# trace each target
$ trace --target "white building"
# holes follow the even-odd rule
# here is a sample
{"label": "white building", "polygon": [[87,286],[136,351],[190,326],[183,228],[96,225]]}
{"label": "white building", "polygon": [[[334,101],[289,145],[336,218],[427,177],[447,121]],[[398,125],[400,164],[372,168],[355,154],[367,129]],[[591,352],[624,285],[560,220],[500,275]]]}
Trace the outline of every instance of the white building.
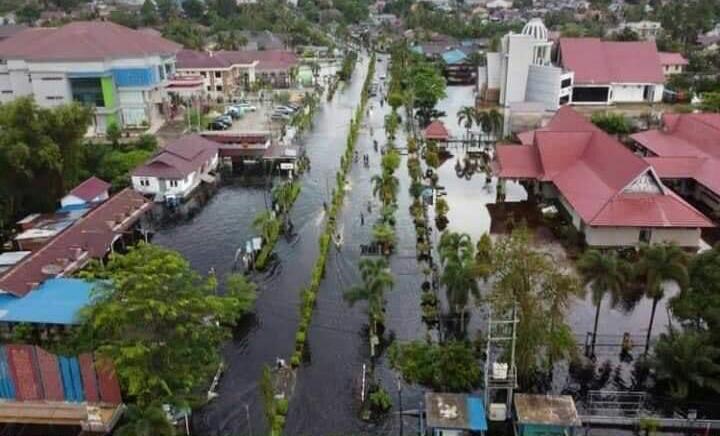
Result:
{"label": "white building", "polygon": [[19,97],[30,96],[42,107],[51,107],[74,101],[85,103],[94,108],[94,131],[102,134],[110,124],[115,123],[121,127],[145,127],[162,122],[166,100],[165,87],[167,78],[175,73],[175,55],[180,49],[179,45],[152,33],[137,31],[109,22],[73,22],[58,28],[29,28],[0,42],[0,103],[9,102]]}
{"label": "white building", "polygon": [[133,171],[131,179],[134,190],[148,196],[152,196],[155,201],[180,200],[185,198],[204,181],[210,182],[215,179],[211,174],[218,166],[218,145],[214,142],[197,135],[186,135],[168,144],[157,154],[144,164]]}
{"label": "white building", "polygon": [[548,40],[548,31],[540,19],[532,19],[524,27],[520,34],[509,33],[502,38],[499,53],[487,53],[486,72],[479,75],[486,81],[480,87],[487,100],[497,100],[501,105],[508,107],[514,103],[525,102],[542,103],[548,109],[556,109],[562,104],[569,102],[571,85],[573,81],[573,73],[551,64],[552,42]]}
{"label": "white building", "polygon": [[659,36],[662,31],[662,27],[660,22],[644,20],[643,21],[633,22],[629,22],[625,23],[621,26],[619,30],[630,29],[638,35],[640,39],[645,40],[649,40],[653,41]]}

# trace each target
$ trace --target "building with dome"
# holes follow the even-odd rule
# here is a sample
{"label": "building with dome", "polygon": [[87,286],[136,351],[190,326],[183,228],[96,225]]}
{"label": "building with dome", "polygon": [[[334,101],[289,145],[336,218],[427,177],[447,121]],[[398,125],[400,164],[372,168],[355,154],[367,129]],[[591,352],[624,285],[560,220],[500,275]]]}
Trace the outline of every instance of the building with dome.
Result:
{"label": "building with dome", "polygon": [[630,42],[604,41],[597,38],[561,38],[557,45],[549,39],[547,28],[539,18],[532,18],[519,33],[509,33],[502,38],[498,52],[488,53],[486,65],[480,70],[478,84],[481,97],[486,101],[497,102],[505,107],[518,103],[529,103],[540,104],[548,110],[555,110],[563,104],[584,105],[606,105],[618,103],[649,103],[662,101],[665,77],[655,43],[651,41],[634,41]]}

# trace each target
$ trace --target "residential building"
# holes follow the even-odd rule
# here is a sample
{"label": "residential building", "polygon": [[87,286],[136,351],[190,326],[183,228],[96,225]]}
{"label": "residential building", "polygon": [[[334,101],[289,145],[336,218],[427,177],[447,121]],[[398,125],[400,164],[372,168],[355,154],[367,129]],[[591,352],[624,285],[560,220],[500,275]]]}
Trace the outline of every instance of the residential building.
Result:
{"label": "residential building", "polygon": [[689,249],[697,249],[700,243],[701,229],[715,226],[712,222],[670,189],[664,185],[653,166],[570,108],[562,106],[546,127],[519,134],[521,145],[498,145],[496,156],[496,172],[501,180],[520,180],[531,195],[556,202],[574,227],[583,234],[588,245],[598,247],[630,247],[645,243],[671,242]]}
{"label": "residential building", "polygon": [[532,102],[543,103],[547,108],[552,110],[570,101],[570,94],[573,81],[573,73],[551,64],[552,43],[548,38],[548,31],[540,19],[532,19],[527,23],[519,34],[509,33],[502,38],[499,53],[487,53],[485,69],[479,73],[481,98],[487,101],[496,101],[506,107],[519,102]]}
{"label": "residential building", "polygon": [[209,97],[216,100],[223,100],[233,95],[259,81],[280,88],[289,87],[293,81],[293,74],[298,62],[296,55],[292,51],[282,50],[254,50],[209,52],[192,50],[181,50],[177,56],[177,74],[182,77],[190,76],[203,78],[205,89]]}
{"label": "residential building", "polygon": [[121,247],[126,241],[131,239],[142,218],[152,205],[146,198],[130,189],[124,189],[107,200],[95,206],[81,217],[57,233],[31,254],[0,275],[0,293],[7,293],[20,297],[24,296],[49,278],[68,276],[82,268],[92,259],[101,260],[116,247]]}
{"label": "residential building", "polygon": [[167,102],[165,87],[168,78],[175,73],[175,55],[180,49],[179,45],[154,34],[130,29],[111,22],[73,22],[57,28],[32,28],[24,30],[0,42],[0,102],[4,103],[23,96],[31,96],[41,107],[51,107],[74,101],[90,105],[94,110],[94,133],[104,133],[108,125],[114,123],[124,128],[140,128],[161,123]]}
{"label": "residential building", "polygon": [[78,185],[65,195],[60,201],[62,208],[79,207],[83,207],[89,204],[102,202],[109,198],[109,191],[111,184],[93,176]]}
{"label": "residential building", "polygon": [[679,53],[665,52],[659,52],[660,61],[665,77],[668,77],[675,74],[679,74],[683,73],[685,68],[689,64],[688,60]]}
{"label": "residential building", "polygon": [[218,166],[218,144],[198,135],[187,135],[169,143],[160,151],[148,161],[133,171],[131,177],[134,190],[145,195],[151,195],[157,202],[181,200],[185,198],[204,181],[213,182],[214,178],[211,174]]}
{"label": "residential building", "polygon": [[663,126],[659,129],[650,130],[631,135],[635,148],[655,170],[664,183],[672,188],[679,194],[700,204],[716,217],[720,217],[720,146],[720,114],[701,113],[693,114],[668,114],[663,115]]}
{"label": "residential building", "polygon": [[645,20],[641,21],[635,22],[627,22],[620,26],[620,30],[629,29],[636,33],[641,40],[649,41],[653,41],[659,36],[662,31],[662,26],[660,22]]}
{"label": "residential building", "polygon": [[632,41],[628,42],[604,41],[597,38],[560,38],[557,54],[557,63],[565,69],[574,73],[570,103],[577,105],[606,105],[620,103],[660,102],[662,100],[665,78],[655,42],[649,41]]}

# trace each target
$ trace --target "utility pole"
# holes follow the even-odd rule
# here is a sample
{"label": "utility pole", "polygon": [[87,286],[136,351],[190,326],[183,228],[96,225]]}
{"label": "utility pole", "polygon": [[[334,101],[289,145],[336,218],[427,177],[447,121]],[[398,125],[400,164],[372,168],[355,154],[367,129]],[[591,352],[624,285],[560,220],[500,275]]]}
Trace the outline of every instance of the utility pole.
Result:
{"label": "utility pole", "polygon": [[399,415],[400,431],[400,436],[403,436],[404,432],[403,414],[402,397],[402,382],[401,377],[402,376],[398,375],[397,380],[398,395],[399,405],[399,412],[398,417]]}
{"label": "utility pole", "polygon": [[250,404],[246,403],[244,405],[246,413],[246,417],[247,421],[248,429],[249,436],[253,436],[250,418],[249,411],[249,405]]}

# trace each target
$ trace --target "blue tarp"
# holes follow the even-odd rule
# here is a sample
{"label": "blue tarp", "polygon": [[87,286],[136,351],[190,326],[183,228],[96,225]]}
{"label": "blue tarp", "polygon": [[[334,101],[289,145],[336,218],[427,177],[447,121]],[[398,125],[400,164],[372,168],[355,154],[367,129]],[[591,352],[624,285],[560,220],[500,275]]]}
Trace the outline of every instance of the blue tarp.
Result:
{"label": "blue tarp", "polygon": [[462,63],[467,59],[467,55],[462,51],[457,49],[453,49],[442,54],[443,61],[449,65],[455,64]]}
{"label": "blue tarp", "polygon": [[0,295],[0,322],[20,322],[58,324],[73,324],[77,323],[76,317],[79,310],[90,302],[92,283],[83,280],[70,278],[56,278],[47,280],[38,288],[30,292],[25,296],[20,298],[7,294]]}
{"label": "blue tarp", "polygon": [[469,429],[475,431],[487,431],[488,429],[483,401],[482,398],[475,396],[468,396],[466,404],[467,404]]}

